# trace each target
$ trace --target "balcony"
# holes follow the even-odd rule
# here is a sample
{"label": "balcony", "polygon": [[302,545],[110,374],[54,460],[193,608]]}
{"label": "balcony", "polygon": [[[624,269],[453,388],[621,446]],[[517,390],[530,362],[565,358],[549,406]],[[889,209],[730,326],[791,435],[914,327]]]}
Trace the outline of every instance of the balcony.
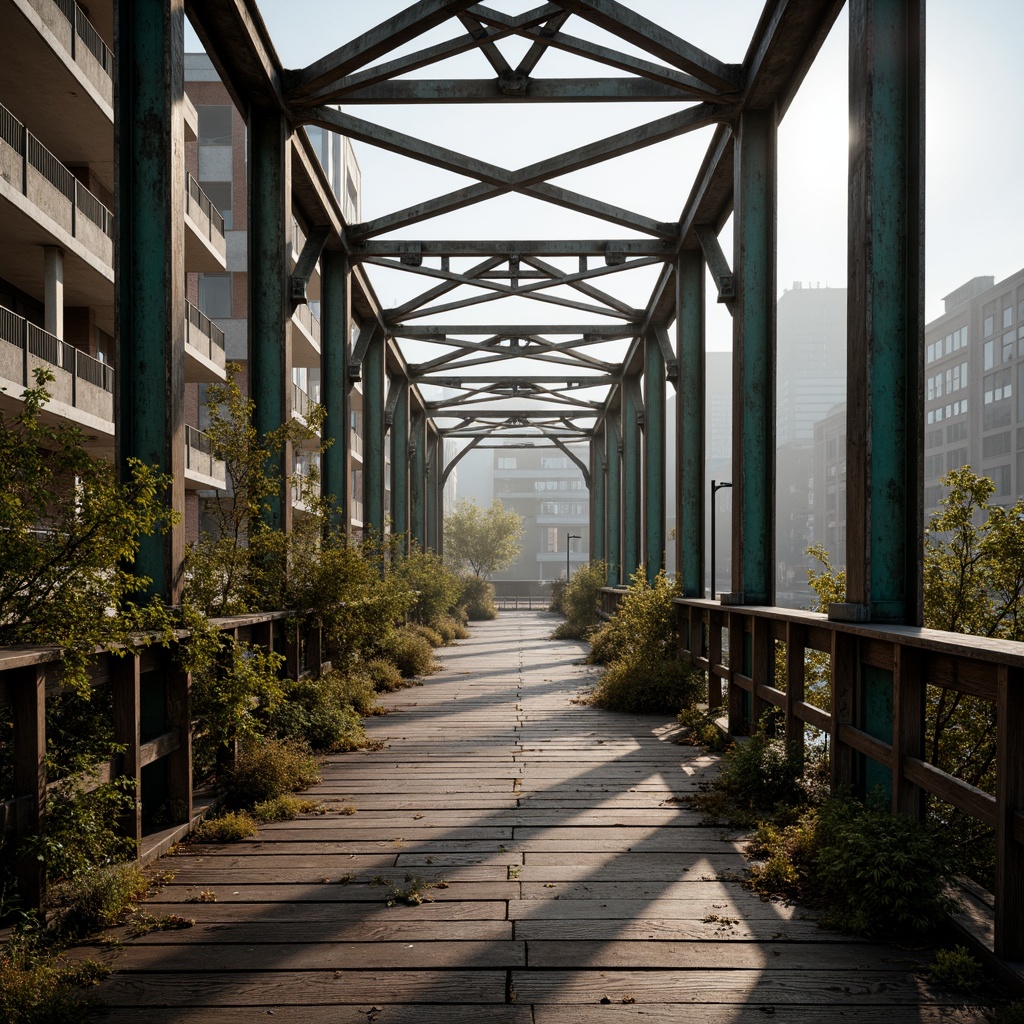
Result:
{"label": "balcony", "polygon": [[[29,245],[59,244],[99,263],[106,275],[112,279],[114,220],[112,212],[21,122],[5,107],[0,108],[0,193],[10,200],[22,217],[14,215],[9,218],[11,243],[22,249]],[[49,237],[42,236],[37,227],[42,226]],[[26,216],[32,223],[21,223]]]}
{"label": "balcony", "polygon": [[214,489],[222,490],[226,488],[226,462],[213,456],[212,441],[208,435],[189,425],[185,425],[185,485],[187,490]]}
{"label": "balcony", "polygon": [[295,366],[318,366],[321,358],[321,325],[319,319],[313,315],[308,305],[303,303],[296,306],[291,319],[292,335],[293,361]]}
{"label": "balcony", "polygon": [[[311,396],[297,384],[293,382],[291,386],[291,414],[304,425],[308,426],[311,409],[317,403],[317,399]],[[296,445],[300,449],[318,448],[320,443],[319,435],[314,435],[313,437]]]}
{"label": "balcony", "polygon": [[[313,501],[321,495],[321,481],[319,475],[320,468],[318,455],[303,455],[296,458],[291,483],[291,497],[293,509],[299,513],[309,513],[312,508]],[[315,478],[311,479],[311,470],[316,472]]]}
{"label": "balcony", "polygon": [[191,303],[187,303],[185,323],[185,378],[187,383],[196,383],[222,381],[226,380],[225,367],[226,361],[224,332],[203,313]]}
{"label": "balcony", "polygon": [[86,432],[89,441],[105,448],[112,444],[114,436],[114,368],[52,335],[8,309],[0,307],[0,386],[6,389],[0,396],[0,407],[13,412],[21,407],[20,391],[34,384],[34,370],[41,366],[53,373],[54,379],[46,385],[50,400],[43,409],[44,418],[50,422],[69,421],[81,427]]}
{"label": "balcony", "polygon": [[202,190],[194,176],[187,174],[185,205],[185,222],[189,230],[185,234],[185,269],[189,272],[217,272],[226,270],[226,242],[224,217]]}

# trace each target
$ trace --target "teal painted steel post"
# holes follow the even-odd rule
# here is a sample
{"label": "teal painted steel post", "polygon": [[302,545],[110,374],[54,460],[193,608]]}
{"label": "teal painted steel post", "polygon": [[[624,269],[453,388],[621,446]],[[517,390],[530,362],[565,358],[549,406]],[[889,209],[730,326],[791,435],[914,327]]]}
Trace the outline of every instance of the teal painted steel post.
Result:
{"label": "teal painted steel post", "polygon": [[435,431],[428,424],[426,432],[427,460],[427,470],[425,482],[425,491],[426,527],[425,532],[426,548],[440,554],[440,540],[442,528],[441,518],[440,493],[441,459],[439,455],[440,440]]}
{"label": "teal painted steel post", "polygon": [[[922,489],[924,230],[924,92],[925,30],[924,3],[901,0],[852,0],[850,7],[850,115],[847,460],[847,600],[828,609],[831,619],[914,625],[922,623],[923,494]],[[894,672],[856,663],[850,670],[856,692],[857,725],[876,738],[890,742],[894,735]],[[889,768],[849,751],[864,787],[894,788]]]}
{"label": "teal painted steel post", "polygon": [[362,365],[364,428],[364,529],[368,535],[383,537],[386,524],[385,501],[385,408],[387,379],[385,365],[385,334],[378,328],[373,331]]}
{"label": "teal painted steel post", "polygon": [[409,463],[410,434],[409,413],[409,383],[405,380],[399,380],[392,385],[399,389],[390,426],[391,446],[391,509],[393,533],[402,537],[402,550],[409,551],[410,507],[409,485],[410,470]]}
{"label": "teal painted steel post", "polygon": [[902,0],[853,0],[850,7],[850,107],[851,139],[849,187],[847,489],[847,604],[833,609],[833,617],[915,625],[922,622],[922,397],[924,194],[924,4]]}
{"label": "teal painted steel post", "polygon": [[421,550],[426,550],[426,496],[428,460],[426,430],[426,418],[422,411],[417,411],[412,418],[410,449],[410,511],[411,515],[410,530],[412,539]]}
{"label": "teal painted steel post", "polygon": [[[184,328],[185,306],[184,251],[184,129],[182,120],[184,49],[184,10],[182,0],[121,0],[116,6],[116,49],[115,148],[117,155],[115,312],[118,360],[116,411],[117,464],[121,480],[130,478],[129,460],[136,459],[169,475],[173,480],[164,500],[170,511],[184,511]],[[148,591],[171,604],[180,604],[185,531],[181,522],[167,532],[142,538],[133,571],[152,580]]]}
{"label": "teal painted steel post", "polygon": [[644,560],[647,578],[650,583],[665,566],[666,546],[666,388],[667,384],[665,360],[660,343],[654,332],[650,331],[645,339],[645,424],[643,454],[644,481],[643,500]]}
{"label": "teal painted steel post", "polygon": [[602,425],[597,430],[590,443],[591,482],[590,495],[590,554],[593,561],[606,559],[606,492],[607,460],[605,449],[606,426]]}
{"label": "teal painted steel post", "polygon": [[705,266],[700,251],[688,250],[681,253],[676,264],[676,302],[677,354],[680,370],[680,380],[677,396],[676,444],[677,566],[683,596],[697,598],[705,596],[704,570],[705,552],[705,400],[706,378],[705,343]]}
{"label": "teal painted steel post", "polygon": [[607,546],[608,582],[610,586],[618,586],[623,582],[622,563],[622,446],[620,429],[621,413],[617,410],[608,414],[606,422],[607,436]]}
{"label": "teal painted steel post", "polygon": [[767,605],[774,604],[775,402],[776,172],[776,116],[773,108],[743,112],[737,125],[734,194],[734,269],[736,280],[733,346],[733,516],[732,593],[721,598],[725,603]]}
{"label": "teal painted steel post", "polygon": [[[249,311],[249,394],[254,404],[253,425],[261,439],[287,422],[291,416],[291,338],[289,324],[292,313],[288,284],[288,246],[291,234],[290,189],[290,128],[282,112],[252,108],[248,119],[249,169],[248,269]],[[292,509],[289,480],[292,470],[292,446],[288,443],[267,469],[279,476],[280,486],[267,500],[266,522],[272,529],[291,531]]]}
{"label": "teal painted steel post", "polygon": [[626,378],[623,382],[623,404],[622,427],[623,449],[622,463],[623,543],[623,560],[622,571],[624,582],[628,582],[632,575],[642,564],[641,540],[642,482],[641,411],[638,380]]}
{"label": "teal painted steel post", "polygon": [[351,384],[348,375],[351,297],[351,280],[349,263],[346,254],[326,250],[321,257],[322,283],[321,399],[325,408],[324,441],[331,441],[322,458],[322,474],[323,494],[332,496],[329,524],[334,531],[348,533],[351,521],[351,450],[350,429],[351,409],[350,394]]}

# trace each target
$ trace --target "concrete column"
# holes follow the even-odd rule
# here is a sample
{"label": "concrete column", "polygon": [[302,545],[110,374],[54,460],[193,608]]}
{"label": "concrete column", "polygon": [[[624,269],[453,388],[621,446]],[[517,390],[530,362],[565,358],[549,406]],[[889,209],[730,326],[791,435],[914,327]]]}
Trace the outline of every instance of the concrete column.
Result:
{"label": "concrete column", "polygon": [[617,410],[607,415],[607,465],[607,544],[608,582],[610,586],[618,586],[623,582],[622,561],[622,468],[623,451],[620,426],[623,415]]}
{"label": "concrete column", "polygon": [[724,604],[774,604],[775,390],[776,341],[775,316],[776,241],[776,119],[774,108],[743,112],[736,129],[734,204],[734,270],[736,278],[733,348],[733,516],[732,594],[722,595]]}
{"label": "concrete column", "polygon": [[407,551],[409,546],[410,518],[410,462],[409,383],[404,379],[395,381],[392,386],[397,389],[390,421],[391,443],[391,501],[393,533],[402,537],[402,548]]}
{"label": "concrete column", "polygon": [[677,568],[684,597],[703,597],[705,593],[704,579],[705,485],[705,397],[706,377],[705,354],[705,300],[704,261],[699,251],[688,250],[681,253],[676,264],[677,353],[680,370],[680,382],[677,394],[676,495],[677,518],[676,539]]}
{"label": "concrete column", "polygon": [[[123,480],[129,476],[128,460],[137,459],[168,474],[173,481],[164,499],[170,511],[184,511],[184,325],[185,303],[184,246],[184,126],[181,111],[183,101],[184,27],[183,0],[116,0],[115,11],[116,86],[115,90],[116,214],[116,254],[115,316],[118,358],[115,403],[118,470]],[[180,603],[185,529],[181,522],[166,533],[142,538],[134,569],[152,580],[150,592],[173,604]]]}
{"label": "concrete column", "polygon": [[665,566],[666,538],[666,369],[664,356],[658,338],[651,330],[645,339],[644,395],[645,399],[643,462],[644,477],[643,502],[644,565],[648,580],[652,581]]}
{"label": "concrete column", "polygon": [[847,457],[847,604],[831,608],[832,618],[916,625],[922,622],[922,398],[924,195],[924,3],[901,0],[853,0],[850,7],[850,120],[848,350]]}
{"label": "concrete column", "polygon": [[44,330],[60,339],[64,339],[64,252],[59,246],[44,246]]}
{"label": "concrete column", "polygon": [[622,436],[623,444],[622,467],[622,514],[623,530],[622,553],[622,581],[626,584],[642,562],[641,537],[643,459],[641,437],[641,423],[642,410],[638,379],[625,378],[622,385]]}
{"label": "concrete column", "polygon": [[344,253],[326,250],[321,257],[322,287],[321,394],[326,413],[324,439],[333,441],[322,456],[323,493],[333,498],[330,514],[330,525],[335,531],[347,533],[350,528],[351,478],[350,403],[351,385],[348,375],[349,338],[351,315],[351,282],[349,262]]}
{"label": "concrete column", "polygon": [[[291,336],[289,324],[293,310],[289,295],[287,255],[291,229],[290,127],[281,112],[253,108],[250,112],[248,125],[249,163],[248,282],[249,286],[249,394],[254,403],[253,424],[261,437],[281,427],[291,416]],[[274,529],[290,531],[293,514],[288,479],[292,470],[292,447],[288,445],[267,469],[279,475],[280,487],[268,499],[267,523]]]}
{"label": "concrete column", "polygon": [[385,529],[385,409],[387,380],[385,366],[385,336],[381,330],[375,328],[362,363],[364,431],[364,474],[363,478],[364,528],[367,533],[383,537]]}

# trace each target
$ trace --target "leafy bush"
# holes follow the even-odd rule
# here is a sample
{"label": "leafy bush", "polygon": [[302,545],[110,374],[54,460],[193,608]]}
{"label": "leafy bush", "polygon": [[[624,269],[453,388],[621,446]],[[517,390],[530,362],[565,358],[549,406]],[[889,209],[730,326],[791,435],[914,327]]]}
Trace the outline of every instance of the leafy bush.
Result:
{"label": "leafy bush", "polygon": [[552,582],[551,595],[548,610],[558,614],[565,615],[564,600],[567,585],[565,580],[560,579]]}
{"label": "leafy bush", "polygon": [[404,679],[396,664],[385,659],[375,659],[365,664],[364,669],[367,676],[371,681],[376,692],[390,692],[409,684]]}
{"label": "leafy bush", "polygon": [[746,742],[734,744],[726,752],[723,758],[717,787],[725,793],[740,812],[752,815],[770,815],[782,808],[791,808],[804,802],[805,792],[801,783],[804,767],[803,759],[798,748],[781,740],[769,737],[762,724]]}
{"label": "leafy bush", "polygon": [[456,640],[469,638],[470,634],[467,628],[457,619],[450,615],[445,615],[435,620],[434,627],[441,636],[444,645],[450,645]]}
{"label": "leafy bush", "polygon": [[819,807],[806,810],[794,824],[786,826],[761,825],[747,854],[761,861],[751,868],[751,886],[764,894],[804,898],[822,907],[824,924],[852,933],[909,942],[926,940],[958,904],[949,892],[958,872],[954,858],[942,833],[932,826],[889,811],[885,806],[832,797]]}
{"label": "leafy bush", "polygon": [[[579,568],[564,587],[560,602],[560,610],[567,619],[553,633],[554,639],[579,639],[587,636],[597,627],[601,620],[598,612],[601,590],[607,583],[607,563],[599,559]],[[552,610],[555,602],[553,593]]]}
{"label": "leafy bush", "polygon": [[940,949],[936,951],[935,958],[928,972],[929,979],[934,983],[955,991],[968,992],[974,991],[984,983],[984,972],[981,964],[965,946],[957,946],[952,949]]}
{"label": "leafy bush", "polygon": [[464,606],[469,620],[476,621],[491,620],[497,618],[498,614],[494,600],[495,592],[493,585],[478,576],[468,576],[463,578],[460,605]]}
{"label": "leafy bush", "polygon": [[109,969],[92,960],[71,963],[54,956],[40,940],[38,934],[21,932],[8,939],[0,948],[0,1019],[15,1024],[84,1024],[95,1019],[92,1009],[93,999],[82,993],[84,988],[94,985],[110,973]]}
{"label": "leafy bush", "polygon": [[701,693],[700,673],[678,661],[663,660],[637,668],[634,662],[622,660],[611,664],[598,681],[591,699],[594,704],[607,710],[640,713],[674,713],[696,701]]}
{"label": "leafy bush", "polygon": [[85,873],[74,879],[51,886],[47,893],[47,907],[54,912],[54,928],[63,939],[75,940],[122,922],[133,903],[145,896],[148,890],[147,880],[135,864],[123,864]]}
{"label": "leafy bush", "polygon": [[323,814],[327,812],[325,806],[317,801],[300,798],[291,794],[285,794],[276,798],[256,804],[252,809],[251,814],[254,820],[262,824],[276,821],[293,820],[301,814]]}
{"label": "leafy bush", "polygon": [[392,570],[414,596],[410,612],[414,621],[436,628],[437,624],[459,602],[462,586],[459,577],[446,565],[441,557],[431,552],[416,550],[406,556],[395,558]]}
{"label": "leafy bush", "polygon": [[280,739],[291,738],[306,742],[313,750],[334,751],[361,749],[365,745],[366,739],[360,716],[375,710],[374,696],[365,676],[359,675],[354,679],[332,671],[320,677],[287,684],[284,699],[268,722],[269,731]]}
{"label": "leafy bush", "polygon": [[405,628],[410,633],[422,637],[434,649],[444,646],[444,641],[442,636],[439,631],[429,626],[418,623],[409,623]]}
{"label": "leafy bush", "polygon": [[677,716],[678,722],[689,729],[689,738],[695,744],[714,752],[724,751],[729,745],[729,740],[717,723],[722,708],[706,708],[697,706],[682,709]]}
{"label": "leafy bush", "polygon": [[228,807],[249,807],[288,792],[302,789],[319,781],[318,766],[306,744],[293,740],[264,739],[259,742],[251,742],[244,745],[235,764],[225,775],[223,782],[223,800]]}
{"label": "leafy bush", "polygon": [[627,592],[622,599],[614,616],[589,638],[592,646],[591,661],[604,664],[627,659],[639,665],[670,660],[678,658],[678,634],[673,599],[679,595],[679,584],[669,580],[665,572],[660,572],[652,583],[648,583],[644,571],[641,567],[633,576]]}
{"label": "leafy bush", "polygon": [[228,812],[217,817],[205,819],[192,834],[193,841],[204,843],[226,843],[240,841],[253,835],[258,831],[258,822],[248,811],[237,810]]}
{"label": "leafy bush", "polygon": [[404,628],[394,632],[391,636],[385,652],[387,657],[396,665],[404,678],[411,678],[430,674],[438,668],[433,653],[433,648],[423,637],[408,629]]}

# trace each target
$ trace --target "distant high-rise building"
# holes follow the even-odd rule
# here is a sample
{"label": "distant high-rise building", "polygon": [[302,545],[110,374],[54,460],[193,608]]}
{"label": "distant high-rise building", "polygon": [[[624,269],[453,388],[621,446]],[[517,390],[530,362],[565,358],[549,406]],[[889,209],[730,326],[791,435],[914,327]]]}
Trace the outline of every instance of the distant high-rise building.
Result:
{"label": "distant high-rise building", "polygon": [[991,501],[1008,506],[1024,494],[1024,268],[997,284],[993,277],[976,277],[945,297],[945,313],[925,327],[924,507],[926,517],[936,510],[945,491],[940,481],[943,474],[968,463],[976,473],[990,477],[996,485]]}
{"label": "distant high-rise building", "polygon": [[832,565],[838,569],[846,566],[846,448],[847,406],[845,401],[836,405],[827,416],[818,422],[815,429],[813,473],[814,485],[811,494],[811,506],[814,524],[813,539],[824,547],[829,554]]}

